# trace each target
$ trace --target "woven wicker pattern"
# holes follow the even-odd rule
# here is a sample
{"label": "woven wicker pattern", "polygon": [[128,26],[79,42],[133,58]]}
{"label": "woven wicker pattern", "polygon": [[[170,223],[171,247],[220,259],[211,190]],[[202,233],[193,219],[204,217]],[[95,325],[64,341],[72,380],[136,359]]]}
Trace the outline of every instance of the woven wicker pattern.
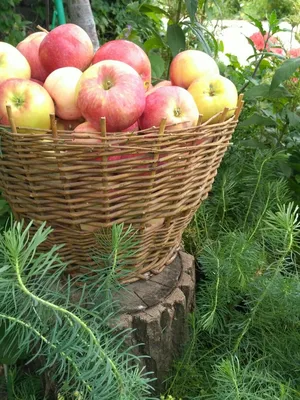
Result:
{"label": "woven wicker pattern", "polygon": [[52,131],[18,129],[10,117],[11,128],[1,128],[0,182],[3,193],[17,219],[34,220],[37,227],[44,220],[55,229],[45,246],[51,247],[53,243],[66,243],[61,250],[62,257],[69,262],[68,271],[72,273],[85,273],[84,266],[91,265],[90,254],[98,243],[94,236],[110,229],[114,223],[124,223],[125,227],[131,224],[137,232],[138,245],[130,264],[132,271],[126,278],[126,282],[146,278],[148,272],[159,273],[175,256],[180,244],[183,232],[201,203],[207,196],[238,120],[243,101],[241,95],[234,116],[224,122],[228,109],[224,111],[218,124],[201,123],[195,128],[176,130],[172,127],[166,127],[163,120],[160,128],[131,133],[105,133],[105,119],[101,125],[101,133],[72,134],[64,131],[57,131],[54,116],[51,117]]}

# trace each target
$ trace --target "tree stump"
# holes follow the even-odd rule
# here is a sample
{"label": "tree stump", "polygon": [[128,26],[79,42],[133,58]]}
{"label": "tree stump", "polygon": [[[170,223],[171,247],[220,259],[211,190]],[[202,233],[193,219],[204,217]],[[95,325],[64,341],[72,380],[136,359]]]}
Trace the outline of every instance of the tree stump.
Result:
{"label": "tree stump", "polygon": [[194,306],[195,282],[195,266],[194,257],[180,250],[178,254],[171,264],[166,267],[160,274],[152,276],[149,280],[136,282],[126,285],[118,294],[118,299],[122,308],[122,312],[118,321],[121,328],[132,328],[128,338],[128,345],[140,345],[136,347],[136,355],[148,356],[141,360],[146,371],[153,373],[156,379],[153,383],[153,387],[158,393],[163,390],[163,382],[167,378],[174,360],[179,357],[182,349],[188,339],[188,325],[187,316]]}

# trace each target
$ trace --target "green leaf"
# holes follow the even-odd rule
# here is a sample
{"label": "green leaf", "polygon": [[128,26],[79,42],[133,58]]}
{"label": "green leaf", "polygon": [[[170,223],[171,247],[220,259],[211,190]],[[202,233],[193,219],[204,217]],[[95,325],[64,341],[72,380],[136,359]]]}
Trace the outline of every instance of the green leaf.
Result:
{"label": "green leaf", "polygon": [[197,27],[190,25],[190,28],[193,33],[194,33],[198,40],[201,45],[203,51],[209,55],[212,56],[212,51],[204,35],[202,28],[198,27],[200,26]]}
{"label": "green leaf", "polygon": [[154,12],[146,12],[142,14],[146,15],[149,19],[150,19],[154,21],[157,24],[159,24],[161,20],[161,15],[157,14]]}
{"label": "green leaf", "polygon": [[168,12],[161,8],[157,6],[155,6],[148,4],[142,4],[139,10],[142,13],[147,13],[152,12],[158,14],[163,14],[169,17],[169,16]]}
{"label": "green leaf", "polygon": [[6,332],[5,324],[1,321],[0,330],[0,342],[1,340],[0,348],[0,364],[14,365],[19,358],[25,358],[27,354],[24,348],[24,353],[20,355],[17,350],[19,345],[18,338],[18,332],[14,331]]}
{"label": "green leaf", "polygon": [[183,31],[181,27],[177,24],[170,24],[172,25],[168,25],[167,32],[167,42],[171,50],[172,56],[174,57],[180,52],[184,50],[185,50],[185,36]]}
{"label": "green leaf", "polygon": [[265,117],[257,113],[255,113],[245,120],[239,123],[239,127],[247,127],[252,125],[267,126],[276,126],[276,122],[272,119],[268,117]]}
{"label": "green leaf", "polygon": [[292,174],[292,169],[288,162],[287,161],[283,161],[279,160],[278,163],[278,165],[280,169],[286,178],[289,178]]}
{"label": "green leaf", "polygon": [[268,21],[270,29],[271,34],[273,34],[279,31],[279,19],[278,21],[276,11],[273,10],[268,19]]}
{"label": "green leaf", "polygon": [[265,32],[265,30],[264,29],[261,21],[252,17],[251,15],[247,14],[245,14],[253,23],[259,30],[263,35]]}
{"label": "green leaf", "polygon": [[0,198],[0,216],[6,213],[10,210],[10,208],[8,204],[5,200]]}
{"label": "green leaf", "polygon": [[214,56],[217,57],[219,49],[219,45],[217,39],[216,41],[215,35],[210,32],[205,26],[197,22],[195,24],[199,31],[202,32],[202,35],[204,39],[207,43],[207,47],[209,48],[209,54],[212,56],[211,46],[210,45],[206,40],[203,33],[204,31],[209,36],[212,41],[214,48]]}
{"label": "green leaf", "polygon": [[269,85],[267,84],[262,84],[253,87],[247,90],[244,95],[245,96],[245,100],[250,100],[254,99],[258,97],[266,97],[269,93]]}
{"label": "green leaf", "polygon": [[159,39],[156,37],[152,37],[150,38],[144,42],[144,50],[145,50],[147,54],[150,50],[164,47],[164,43]]}
{"label": "green leaf", "polygon": [[219,40],[218,43],[218,49],[220,52],[224,52],[224,42],[221,40]]}
{"label": "green leaf", "polygon": [[0,270],[0,274],[10,269],[11,267],[9,265],[5,265],[1,267]]}
{"label": "green leaf", "polygon": [[196,13],[197,11],[198,4],[198,0],[185,0],[185,3],[191,22],[194,22]]}
{"label": "green leaf", "polygon": [[164,72],[165,68],[165,62],[160,55],[154,53],[150,53],[148,56],[150,60],[152,69],[152,76],[154,79],[157,78],[161,78]]}
{"label": "green leaf", "polygon": [[296,70],[300,67],[300,57],[296,58],[286,60],[277,70],[276,70],[272,80],[270,88],[270,92],[274,90],[276,88],[283,82],[292,76]]}
{"label": "green leaf", "polygon": [[299,127],[300,125],[300,117],[297,113],[289,111],[287,111],[287,115],[289,122],[290,126],[295,127]]}
{"label": "green leaf", "polygon": [[282,87],[278,87],[272,91],[270,91],[270,85],[266,84],[262,84],[253,87],[249,89],[245,92],[245,100],[251,100],[255,99],[259,97],[268,98],[276,98],[289,97],[293,97],[289,91],[286,88]]}

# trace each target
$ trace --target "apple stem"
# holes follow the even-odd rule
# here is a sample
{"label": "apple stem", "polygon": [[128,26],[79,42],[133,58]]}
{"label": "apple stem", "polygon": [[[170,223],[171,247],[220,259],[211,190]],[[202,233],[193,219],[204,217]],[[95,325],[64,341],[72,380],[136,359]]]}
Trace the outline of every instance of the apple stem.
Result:
{"label": "apple stem", "polygon": [[49,31],[39,25],[37,25],[37,30],[38,28],[41,32],[42,31],[46,33],[49,33]]}

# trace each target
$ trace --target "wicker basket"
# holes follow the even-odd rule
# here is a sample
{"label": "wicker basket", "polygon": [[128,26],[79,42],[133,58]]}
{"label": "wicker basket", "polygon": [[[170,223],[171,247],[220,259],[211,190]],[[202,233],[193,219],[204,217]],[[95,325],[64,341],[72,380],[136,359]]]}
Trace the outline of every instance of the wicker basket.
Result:
{"label": "wicker basket", "polygon": [[57,130],[55,118],[51,115],[52,129],[46,132],[36,129],[17,128],[10,115],[10,127],[1,128],[0,182],[3,195],[10,205],[16,219],[33,220],[36,228],[44,221],[54,229],[43,248],[48,248],[55,244],[65,243],[60,251],[64,260],[68,262],[68,273],[86,273],[86,266],[94,265],[90,255],[99,244],[96,236],[117,224],[131,225],[136,232],[137,246],[128,266],[131,271],[126,277],[126,282],[147,278],[150,273],[158,273],[175,257],[180,245],[182,234],[200,204],[207,196],[237,123],[243,102],[241,95],[234,116],[225,121],[228,109],[224,110],[217,124],[199,122],[198,127],[179,130],[166,126],[163,120],[159,129],[150,129],[138,132],[106,134],[104,119],[100,133],[77,134],[75,142],[73,133]]}

